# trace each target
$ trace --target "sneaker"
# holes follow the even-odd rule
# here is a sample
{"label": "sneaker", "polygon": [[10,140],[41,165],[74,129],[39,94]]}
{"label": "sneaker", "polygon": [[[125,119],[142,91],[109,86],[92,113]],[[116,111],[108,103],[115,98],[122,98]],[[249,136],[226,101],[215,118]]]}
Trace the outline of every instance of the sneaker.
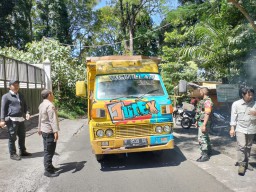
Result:
{"label": "sneaker", "polygon": [[16,161],[21,160],[21,157],[20,156],[16,154],[12,154],[11,156],[10,154],[10,158],[13,160],[18,160]]}
{"label": "sneaker", "polygon": [[238,171],[238,175],[244,176],[245,172],[246,169],[244,165],[239,165]]}
{"label": "sneaker", "polygon": [[26,151],[21,152],[20,150],[20,156],[32,156],[32,154]]}
{"label": "sneaker", "polygon": [[52,171],[45,171],[44,174],[46,177],[55,177],[59,176],[59,174]]}
{"label": "sneaker", "polygon": [[207,154],[203,154],[203,155],[195,161],[200,162],[204,162],[209,160],[209,156]]}

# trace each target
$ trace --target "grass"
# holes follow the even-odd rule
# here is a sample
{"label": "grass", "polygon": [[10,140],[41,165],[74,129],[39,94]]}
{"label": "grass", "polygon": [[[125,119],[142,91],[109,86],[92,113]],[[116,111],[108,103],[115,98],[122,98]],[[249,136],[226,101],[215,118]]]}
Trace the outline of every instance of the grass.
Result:
{"label": "grass", "polygon": [[72,112],[65,110],[61,109],[63,110],[59,110],[58,112],[58,116],[64,118],[73,120],[77,118],[79,115],[74,112]]}

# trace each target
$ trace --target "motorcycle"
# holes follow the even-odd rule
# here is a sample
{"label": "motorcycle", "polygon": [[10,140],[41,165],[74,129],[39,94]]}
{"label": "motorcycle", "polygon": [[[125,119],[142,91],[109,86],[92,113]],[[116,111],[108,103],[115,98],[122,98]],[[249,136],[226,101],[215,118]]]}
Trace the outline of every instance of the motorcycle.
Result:
{"label": "motorcycle", "polygon": [[213,113],[210,120],[211,124],[210,125],[210,131],[209,129],[210,134],[215,135],[223,135],[224,130],[225,128],[229,128],[230,127],[230,123],[229,118],[224,116],[217,112],[213,112]]}
{"label": "motorcycle", "polygon": [[[229,122],[227,117],[225,117],[219,113],[214,111],[210,118],[210,128],[209,132],[214,135],[221,135],[223,132],[225,128],[229,127]],[[182,128],[187,129],[189,129],[191,126],[192,125],[196,123],[196,118],[195,120],[196,112],[194,111],[184,111],[183,113],[183,117],[181,120],[181,124]]]}
{"label": "motorcycle", "polygon": [[188,129],[193,125],[191,124],[195,124],[196,122],[195,115],[196,117],[196,113],[193,109],[193,111],[184,111],[183,114],[183,118],[181,120],[181,124],[182,128],[187,129]]}
{"label": "motorcycle", "polygon": [[173,114],[174,119],[175,117],[175,123],[176,125],[180,125],[181,124],[181,120],[183,116],[183,113],[184,111],[182,107],[178,105],[174,111]]}

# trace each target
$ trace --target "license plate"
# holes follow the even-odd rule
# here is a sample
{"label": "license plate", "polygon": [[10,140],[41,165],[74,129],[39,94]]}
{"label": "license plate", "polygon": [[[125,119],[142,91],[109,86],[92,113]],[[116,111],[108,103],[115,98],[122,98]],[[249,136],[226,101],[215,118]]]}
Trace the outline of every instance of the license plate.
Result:
{"label": "license plate", "polygon": [[162,139],[161,137],[161,142],[167,142],[169,140],[165,137],[163,137]]}
{"label": "license plate", "polygon": [[124,140],[124,146],[127,148],[132,147],[136,147],[147,146],[148,142],[147,144],[147,139],[145,138],[138,138],[134,139],[128,139]]}

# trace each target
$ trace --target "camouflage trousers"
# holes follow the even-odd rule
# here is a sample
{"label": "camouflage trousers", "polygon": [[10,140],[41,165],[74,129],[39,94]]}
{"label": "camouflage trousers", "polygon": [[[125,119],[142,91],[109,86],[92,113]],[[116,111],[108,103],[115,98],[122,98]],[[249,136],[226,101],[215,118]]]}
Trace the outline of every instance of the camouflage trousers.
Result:
{"label": "camouflage trousers", "polygon": [[198,122],[198,141],[200,146],[200,150],[203,152],[210,153],[211,151],[211,144],[208,132],[209,128],[208,124],[206,127],[207,131],[206,133],[202,133],[201,129],[200,128],[203,124],[203,122]]}

